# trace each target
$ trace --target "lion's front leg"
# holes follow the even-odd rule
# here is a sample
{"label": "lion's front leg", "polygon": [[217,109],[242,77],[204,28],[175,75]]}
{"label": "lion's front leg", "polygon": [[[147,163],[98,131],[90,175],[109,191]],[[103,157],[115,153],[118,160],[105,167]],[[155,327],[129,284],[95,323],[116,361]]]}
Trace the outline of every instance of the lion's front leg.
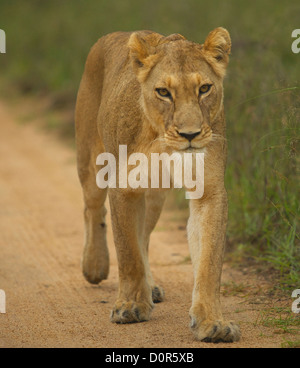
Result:
{"label": "lion's front leg", "polygon": [[119,292],[117,300],[111,314],[111,321],[117,323],[128,323],[139,322],[149,320],[151,312],[153,308],[152,295],[152,291],[150,286],[147,282],[144,255],[142,251],[144,236],[145,208],[145,198],[143,194],[121,192],[117,190],[110,192],[110,203],[114,236],[117,254],[119,271]]}
{"label": "lion's front leg", "polygon": [[207,342],[220,342],[218,341],[231,342],[238,341],[240,337],[240,331],[238,326],[234,323],[230,321],[224,321],[222,315],[220,301],[220,285],[224,251],[227,217],[227,196],[225,190],[221,189],[198,200],[190,200],[190,218],[188,224],[188,232],[190,251],[194,269],[194,285],[192,306],[190,310],[191,324],[191,328],[197,339]]}

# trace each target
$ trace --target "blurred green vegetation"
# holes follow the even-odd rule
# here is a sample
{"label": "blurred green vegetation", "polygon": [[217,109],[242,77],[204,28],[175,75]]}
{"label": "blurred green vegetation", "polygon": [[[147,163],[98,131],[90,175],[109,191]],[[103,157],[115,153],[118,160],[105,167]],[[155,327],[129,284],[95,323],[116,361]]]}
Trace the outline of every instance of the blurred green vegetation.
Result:
{"label": "blurred green vegetation", "polygon": [[225,84],[225,99],[229,153],[226,180],[229,197],[229,217],[228,236],[229,242],[238,254],[249,255],[267,262],[280,271],[282,283],[293,288],[299,287],[300,279],[299,208],[299,186],[300,54],[292,54],[291,47],[293,30],[300,27],[300,2],[296,0],[285,2],[277,0],[265,0],[249,2],[237,0],[226,1],[204,0],[133,0],[129,1],[113,0],[67,0],[63,1],[15,0],[0,0],[0,28],[6,30],[7,42],[7,54],[0,57],[0,91],[4,96],[15,90],[25,93],[45,93],[58,96],[62,100],[74,102],[88,51],[98,38],[105,34],[119,30],[128,31],[142,29],[151,29],[163,34],[180,33],[194,41],[202,43],[209,31],[221,25],[230,31],[233,43],[231,60]]}

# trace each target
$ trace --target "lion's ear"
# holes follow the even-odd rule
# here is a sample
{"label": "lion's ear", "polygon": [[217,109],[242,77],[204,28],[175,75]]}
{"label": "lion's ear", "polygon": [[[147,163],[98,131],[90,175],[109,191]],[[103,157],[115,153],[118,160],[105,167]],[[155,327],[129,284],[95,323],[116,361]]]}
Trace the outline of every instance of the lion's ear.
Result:
{"label": "lion's ear", "polygon": [[212,63],[212,65],[216,72],[224,77],[226,68],[228,64],[229,59],[229,55],[231,51],[231,41],[229,33],[227,30],[221,27],[218,27],[209,33],[207,37],[203,46],[203,49],[206,55]]}
{"label": "lion's ear", "polygon": [[154,66],[159,56],[155,52],[155,46],[159,41],[158,37],[161,38],[162,36],[152,34],[142,37],[137,31],[130,36],[129,40],[128,45],[130,52],[130,56],[132,60],[134,69],[138,76],[140,80],[144,80],[147,76],[152,67]]}
{"label": "lion's ear", "polygon": [[147,58],[151,53],[151,46],[147,44],[146,40],[143,38],[137,33],[134,33],[130,36],[128,44],[130,50],[130,54],[137,67],[143,67]]}

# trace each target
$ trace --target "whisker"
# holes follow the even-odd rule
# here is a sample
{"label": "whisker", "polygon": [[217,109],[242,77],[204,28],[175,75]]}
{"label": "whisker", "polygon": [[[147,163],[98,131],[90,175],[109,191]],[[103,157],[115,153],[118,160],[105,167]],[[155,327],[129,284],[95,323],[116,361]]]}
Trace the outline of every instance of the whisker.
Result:
{"label": "whisker", "polygon": [[164,138],[162,137],[157,137],[156,139],[151,142],[151,144],[154,144],[156,142],[161,141],[159,142],[164,142]]}
{"label": "whisker", "polygon": [[216,140],[227,141],[227,139],[221,135],[219,134],[213,133],[212,136],[212,140]]}

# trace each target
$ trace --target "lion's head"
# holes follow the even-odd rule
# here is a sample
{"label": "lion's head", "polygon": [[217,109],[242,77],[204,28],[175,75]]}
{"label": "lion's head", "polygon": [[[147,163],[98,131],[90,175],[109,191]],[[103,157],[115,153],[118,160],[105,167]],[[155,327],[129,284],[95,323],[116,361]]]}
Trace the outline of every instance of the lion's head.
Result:
{"label": "lion's head", "polygon": [[153,33],[133,33],[129,40],[130,54],[135,72],[141,87],[141,102],[143,111],[155,130],[163,139],[165,144],[175,150],[199,149],[207,145],[212,140],[212,132],[211,125],[223,106],[223,80],[228,62],[231,48],[231,42],[229,34],[224,28],[217,28],[209,34],[203,45],[190,42],[180,35],[176,34],[166,37]]}

